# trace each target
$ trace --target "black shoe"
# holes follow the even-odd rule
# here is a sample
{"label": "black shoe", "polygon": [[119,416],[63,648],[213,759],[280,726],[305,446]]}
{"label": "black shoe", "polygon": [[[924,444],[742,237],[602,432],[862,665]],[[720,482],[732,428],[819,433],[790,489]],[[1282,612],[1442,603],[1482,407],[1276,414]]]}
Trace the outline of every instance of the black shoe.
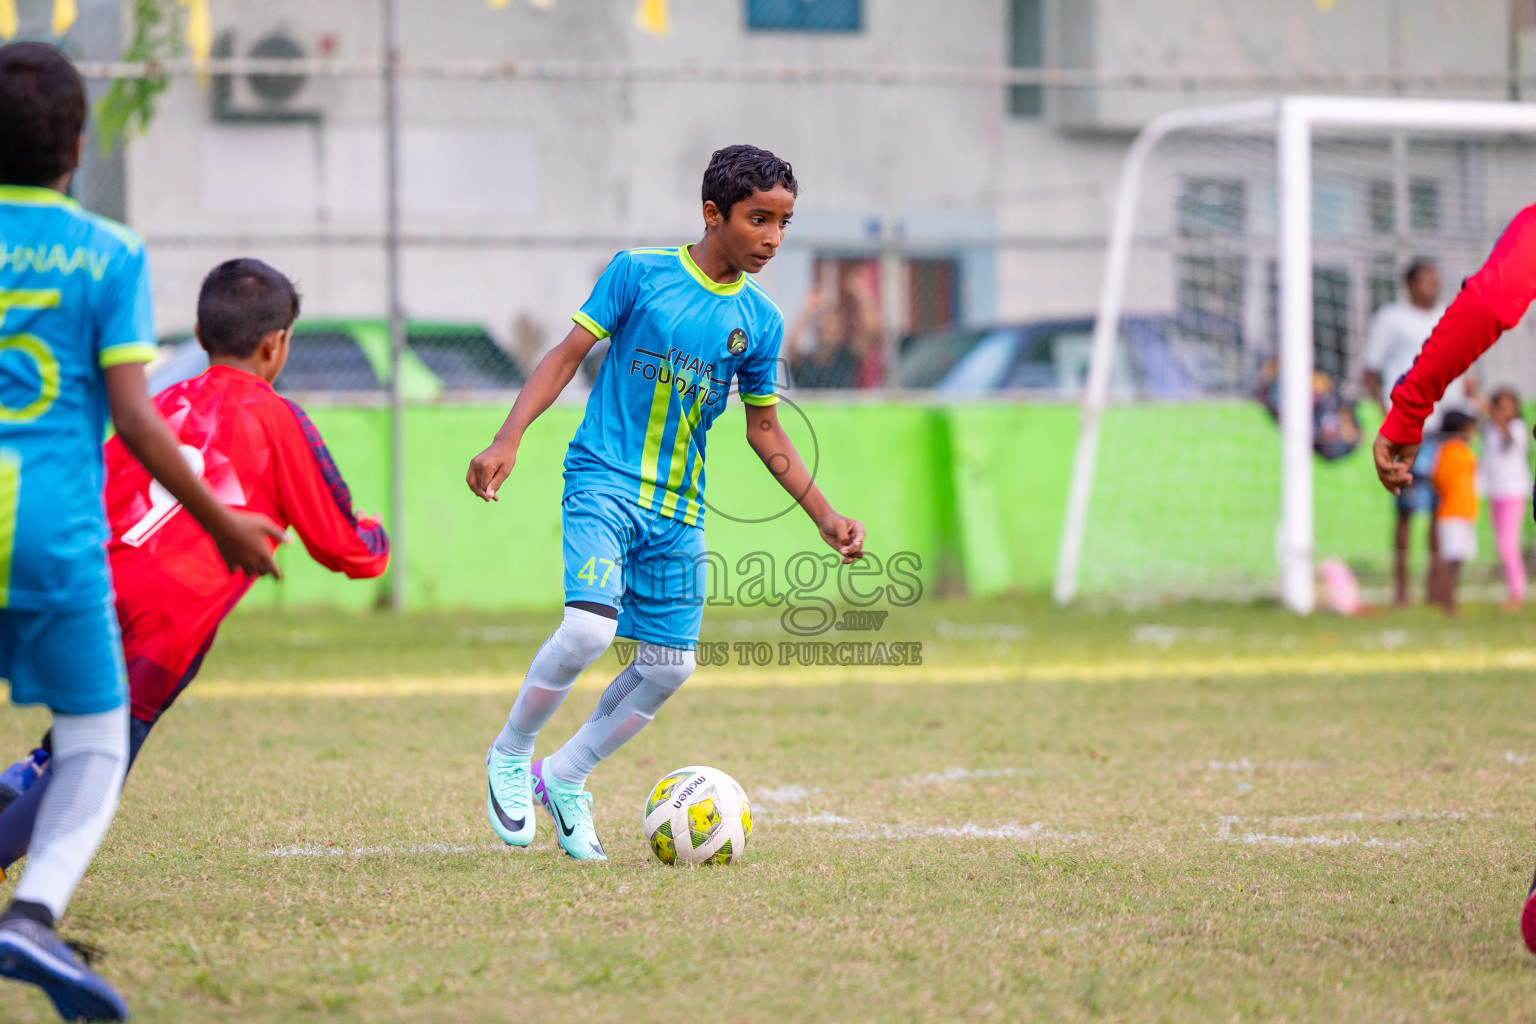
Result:
{"label": "black shoe", "polygon": [[126,1003],[105,981],[95,974],[50,927],[26,918],[12,917],[0,922],[0,975],[37,986],[49,996],[62,1018],[69,1021],[126,1021],[130,1015]]}

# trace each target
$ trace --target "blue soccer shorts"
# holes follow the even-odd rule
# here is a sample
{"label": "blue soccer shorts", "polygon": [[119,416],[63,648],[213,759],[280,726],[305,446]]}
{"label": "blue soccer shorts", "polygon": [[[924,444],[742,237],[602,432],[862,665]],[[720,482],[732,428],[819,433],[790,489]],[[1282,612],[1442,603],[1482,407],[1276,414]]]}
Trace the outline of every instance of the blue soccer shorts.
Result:
{"label": "blue soccer shorts", "polygon": [[20,705],[44,705],[56,713],[72,715],[97,714],[115,710],[127,702],[127,687],[118,620],[111,600],[98,607],[59,611],[0,609],[0,675],[9,681],[11,702]]}
{"label": "blue soccer shorts", "polygon": [[618,636],[680,649],[695,650],[700,631],[707,580],[703,529],[641,507],[632,500],[600,492],[580,491],[565,497],[562,503],[564,583],[566,603],[580,601],[607,605],[618,609]]}
{"label": "blue soccer shorts", "polygon": [[1439,453],[1439,442],[1426,437],[1421,444],[1419,452],[1411,468],[1413,482],[1402,489],[1395,499],[1399,516],[1410,516],[1416,513],[1434,513],[1439,501],[1432,481]]}

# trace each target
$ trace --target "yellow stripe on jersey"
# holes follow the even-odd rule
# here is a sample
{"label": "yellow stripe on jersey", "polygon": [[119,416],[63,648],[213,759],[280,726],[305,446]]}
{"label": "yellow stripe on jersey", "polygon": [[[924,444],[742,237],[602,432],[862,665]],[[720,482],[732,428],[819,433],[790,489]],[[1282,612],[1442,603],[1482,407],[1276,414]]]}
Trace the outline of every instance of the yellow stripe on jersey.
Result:
{"label": "yellow stripe on jersey", "polygon": [[649,509],[653,507],[658,479],[661,444],[671,408],[672,387],[670,380],[664,383],[657,379],[641,458],[639,503],[641,507]]}
{"label": "yellow stripe on jersey", "polygon": [[156,344],[142,342],[136,342],[112,346],[101,351],[99,358],[99,364],[102,369],[130,363],[150,363],[157,357],[158,352]]}
{"label": "yellow stripe on jersey", "polygon": [[[686,490],[682,493],[680,506],[683,510],[683,521],[689,525],[697,525],[700,513],[698,482],[705,462],[701,445],[698,449]],[[696,432],[703,415],[703,402],[704,392],[702,388],[698,393],[693,407],[687,416],[688,440]],[[686,438],[679,446],[681,462],[686,463]]]}
{"label": "yellow stripe on jersey", "polygon": [[9,607],[11,566],[14,549],[21,477],[21,457],[15,450],[0,449],[0,608]]}
{"label": "yellow stripe on jersey", "polygon": [[[671,455],[666,490],[660,511],[663,515],[672,516],[678,511],[679,490],[684,476],[691,439],[702,415],[702,406],[699,392],[696,392],[695,404],[686,415],[680,414]],[[674,377],[674,385],[680,396],[684,391],[682,379]]]}
{"label": "yellow stripe on jersey", "polygon": [[570,317],[575,323],[587,330],[599,340],[611,337],[611,332],[605,328],[584,312],[578,311]]}

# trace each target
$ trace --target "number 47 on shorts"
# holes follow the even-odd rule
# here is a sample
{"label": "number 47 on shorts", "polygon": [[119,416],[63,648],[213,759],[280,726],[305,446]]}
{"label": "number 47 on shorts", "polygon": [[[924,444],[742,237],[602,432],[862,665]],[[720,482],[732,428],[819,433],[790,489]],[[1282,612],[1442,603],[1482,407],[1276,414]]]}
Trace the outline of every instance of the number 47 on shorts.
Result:
{"label": "number 47 on shorts", "polygon": [[[602,558],[589,558],[577,576],[577,578],[589,584],[601,588],[606,588],[608,578],[616,564],[613,560]],[[599,581],[598,572],[600,566],[606,566],[603,570]]]}

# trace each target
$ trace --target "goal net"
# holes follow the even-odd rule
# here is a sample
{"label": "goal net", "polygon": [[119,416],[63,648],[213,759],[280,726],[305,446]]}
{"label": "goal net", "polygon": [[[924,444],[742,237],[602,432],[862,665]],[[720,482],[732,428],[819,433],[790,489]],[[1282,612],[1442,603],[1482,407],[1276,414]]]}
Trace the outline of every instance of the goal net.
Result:
{"label": "goal net", "polygon": [[[1057,579],[1058,600],[1081,596],[1130,601],[1168,597],[1248,598],[1274,595],[1301,612],[1311,609],[1313,566],[1326,558],[1350,565],[1371,601],[1388,599],[1393,560],[1394,500],[1376,484],[1369,451],[1382,410],[1361,385],[1372,315],[1389,302],[1406,301],[1402,275],[1413,260],[1433,260],[1443,280],[1439,303],[1450,302],[1464,277],[1476,270],[1513,214],[1536,200],[1536,116],[1520,104],[1310,100],[1228,107],[1229,117],[1193,111],[1150,124],[1126,162],[1100,318],[1118,313],[1120,329],[1096,344],[1099,386],[1088,390]],[[1536,334],[1528,321],[1486,355],[1472,371],[1484,389],[1513,386],[1527,402],[1536,398]],[[1478,562],[1463,573],[1464,588],[1492,588],[1497,557],[1484,515]],[[1428,516],[1418,515],[1411,546],[1414,594],[1422,598]],[[1313,111],[1287,145],[1277,130],[1288,102]],[[1286,367],[1292,369],[1290,416],[1281,415]],[[1334,102],[1349,113],[1330,118]]]}

